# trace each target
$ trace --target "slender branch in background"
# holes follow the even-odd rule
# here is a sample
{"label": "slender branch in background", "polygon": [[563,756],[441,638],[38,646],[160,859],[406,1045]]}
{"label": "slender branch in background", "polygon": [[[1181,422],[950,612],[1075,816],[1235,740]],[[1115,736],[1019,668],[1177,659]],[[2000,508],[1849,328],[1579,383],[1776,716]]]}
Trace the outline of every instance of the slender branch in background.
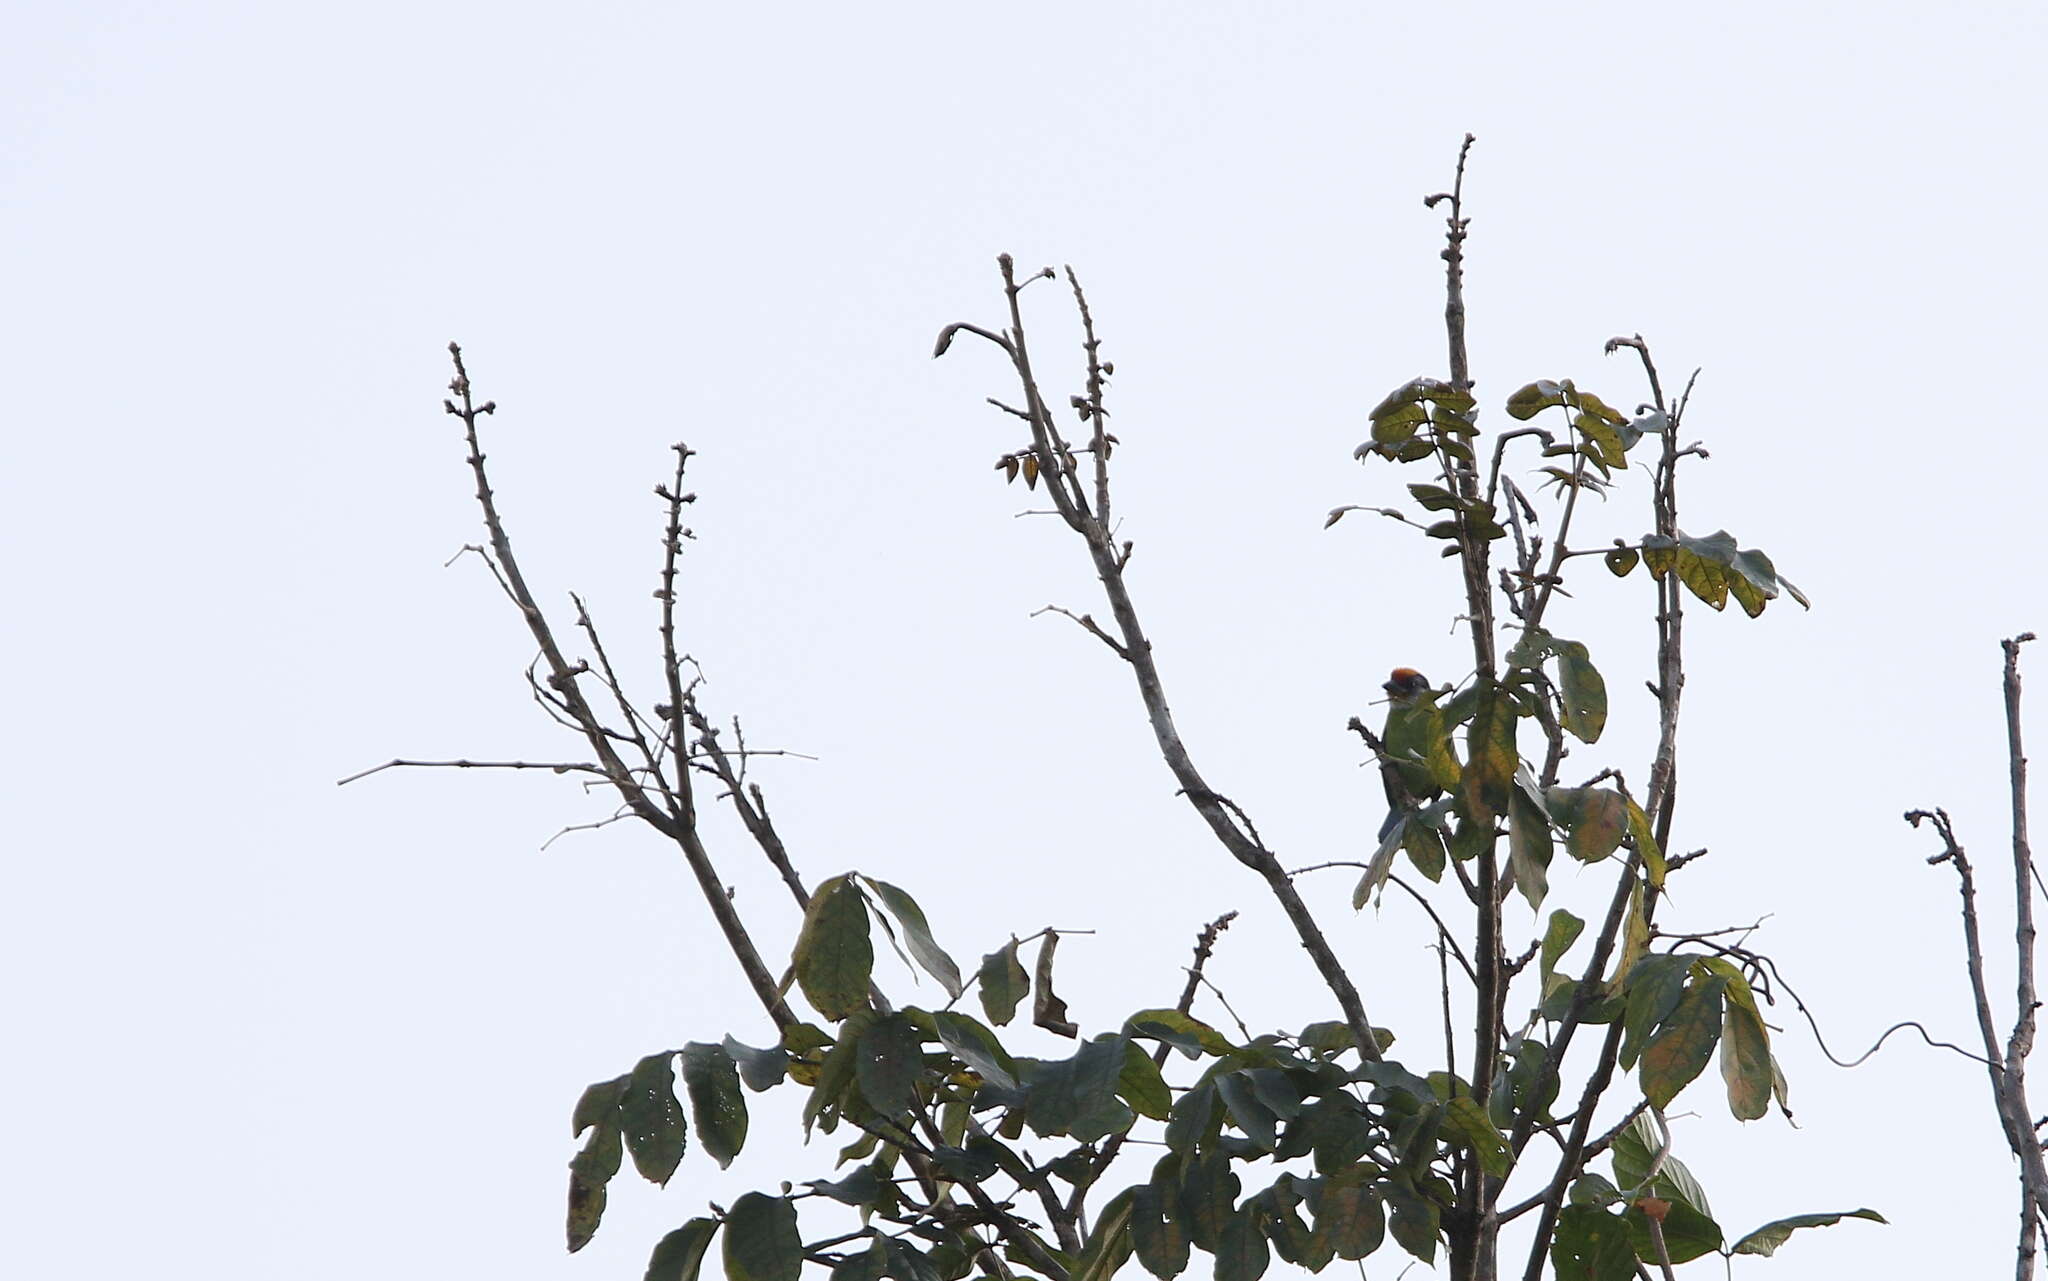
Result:
{"label": "slender branch in background", "polygon": [[[1654,688],[1659,704],[1659,737],[1645,807],[1660,849],[1669,845],[1677,785],[1677,728],[1684,681],[1682,650],[1683,624],[1683,593],[1677,574],[1669,573],[1655,579],[1657,606],[1657,682]],[[1677,406],[1667,406],[1659,375],[1646,342],[1639,335],[1611,338],[1604,348],[1609,355],[1625,347],[1637,351],[1652,391],[1653,404],[1664,422],[1660,456],[1654,470],[1653,503],[1657,534],[1670,540],[1678,536],[1676,469],[1679,459],[1692,451],[1678,447],[1679,428],[1691,390],[1691,382]]]}
{"label": "slender branch in background", "polygon": [[[625,763],[614,744],[634,741],[632,732],[615,731],[605,725],[581,690],[578,678],[592,673],[588,662],[570,663],[559,644],[548,619],[529,589],[495,502],[480,441],[479,418],[495,412],[495,402],[476,403],[459,344],[448,345],[455,372],[443,410],[463,421],[468,457],[489,538],[490,554],[484,557],[504,591],[519,610],[540,651],[546,674],[530,677],[536,697],[588,743],[596,759],[596,770],[612,785],[631,814],[679,845],[727,944],[760,1003],[780,1030],[797,1021],[781,995],[777,978],[765,964],[696,832],[694,811],[689,802],[689,767],[680,729],[671,732],[677,782],[673,792],[664,784],[653,793]],[[679,550],[679,498],[670,494],[670,532],[663,584],[664,648],[672,699],[680,706],[680,679],[672,632],[674,560]],[[689,451],[678,445],[678,484]],[[671,710],[675,726],[682,722],[680,710]],[[673,812],[656,799],[676,805]],[[613,694],[624,700],[613,681]]]}
{"label": "slender branch in background", "polygon": [[739,774],[745,761],[736,769],[732,756],[721,745],[718,732],[692,700],[686,700],[685,712],[698,734],[699,756],[707,760],[711,770],[727,788],[728,796],[746,828],[793,895],[800,908],[809,906],[811,894],[792,865],[787,851],[768,814],[764,798],[758,784],[745,784]]}
{"label": "slender branch in background", "polygon": [[2048,1218],[2048,1161],[2027,1092],[2025,1069],[2036,1037],[2038,1016],[2036,934],[2032,901],[2037,871],[2031,852],[2027,821],[2027,773],[2021,728],[2021,682],[2018,667],[2021,646],[2036,638],[2030,632],[2002,642],[2012,835],[2016,1009],[2012,1029],[2001,1047],[1990,999],[1977,906],[1974,869],[1944,809],[1909,811],[1904,818],[1915,827],[1931,821],[1944,847],[1927,861],[1931,864],[1950,862],[1957,871],[1963,921],[1966,969],[1996,1111],[2009,1148],[2019,1161],[2023,1202],[2015,1274],[2023,1281],[2032,1276],[2040,1221]]}
{"label": "slender branch in background", "polygon": [[607,770],[593,763],[582,762],[477,761],[464,759],[450,760],[434,760],[395,759],[337,780],[337,785],[345,785],[392,768],[441,768],[519,770],[546,770],[556,773],[588,773],[607,778],[612,777]]}
{"label": "slender branch in background", "polygon": [[[1006,253],[998,258],[1012,326],[999,343],[1010,357],[1026,401],[1040,474],[1060,516],[1084,541],[1111,608],[1117,638],[1132,672],[1160,753],[1190,803],[1232,857],[1262,876],[1342,1010],[1363,1058],[1377,1062],[1381,1057],[1361,996],[1275,855],[1253,836],[1198,771],[1175,725],[1149,641],[1139,620],[1124,577],[1130,544],[1119,555],[1109,526],[1093,510],[1073,474],[1071,456],[1052,421],[1032,367],[1019,296],[1023,287],[1016,278],[1014,260]],[[1091,400],[1090,419],[1100,423],[1100,406]],[[942,334],[938,350],[942,353],[955,327]],[[1091,397],[1100,397],[1100,384],[1091,387]]]}

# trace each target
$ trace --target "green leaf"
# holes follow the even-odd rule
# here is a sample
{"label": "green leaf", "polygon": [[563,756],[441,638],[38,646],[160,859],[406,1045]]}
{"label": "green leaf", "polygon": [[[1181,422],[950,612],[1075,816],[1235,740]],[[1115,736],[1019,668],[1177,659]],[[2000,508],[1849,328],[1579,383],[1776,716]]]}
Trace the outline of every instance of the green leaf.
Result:
{"label": "green leaf", "polygon": [[1016,1062],[991,1031],[970,1016],[952,1011],[939,1011],[932,1015],[939,1040],[946,1049],[988,1081],[1008,1090],[1017,1086]]}
{"label": "green leaf", "polygon": [[785,1078],[790,1056],[780,1047],[757,1049],[745,1045],[728,1035],[721,1042],[724,1051],[735,1062],[741,1081],[753,1092],[763,1092],[780,1083]]}
{"label": "green leaf", "polygon": [[1132,1240],[1141,1265],[1156,1278],[1171,1279],[1184,1271],[1190,1260],[1190,1241],[1178,1218],[1178,1197],[1155,1181],[1138,1187],[1133,1194],[1130,1227]]}
{"label": "green leaf", "polygon": [[1889,1223],[1882,1215],[1872,1209],[1864,1208],[1848,1212],[1804,1214],[1776,1220],[1747,1234],[1732,1247],[1731,1253],[1770,1256],[1797,1229],[1831,1226],[1845,1219],[1852,1218]]}
{"label": "green leaf", "polygon": [[1509,839],[1510,861],[1515,886],[1523,895],[1533,910],[1538,910],[1547,892],[1547,869],[1554,853],[1548,814],[1520,787],[1515,787],[1510,796],[1510,816]]}
{"label": "green leaf", "polygon": [[1390,1215],[1390,1230],[1397,1244],[1424,1263],[1432,1263],[1437,1245],[1440,1212],[1436,1203],[1419,1192],[1406,1173],[1382,1182],[1383,1196]]}
{"label": "green leaf", "polygon": [[1594,450],[1594,461],[1607,470],[1626,467],[1626,453],[1621,434],[1615,425],[1591,414],[1581,413],[1573,418],[1572,425]]}
{"label": "green leaf", "polygon": [[949,998],[956,999],[965,991],[958,965],[935,943],[922,909],[908,893],[886,882],[862,877],[873,887],[887,909],[902,926],[912,955],[920,966],[942,985]]}
{"label": "green leaf", "polygon": [[1505,1177],[1513,1166],[1513,1158],[1505,1140],[1477,1101],[1468,1095],[1461,1094],[1449,1100],[1445,1109],[1444,1129],[1458,1141],[1459,1146],[1471,1151],[1486,1174],[1496,1177]]}
{"label": "green leaf", "polygon": [[1625,1219],[1587,1204],[1567,1205],[1560,1214],[1549,1252],[1558,1281],[1631,1281],[1636,1275],[1636,1251]]}
{"label": "green leaf", "polygon": [[1606,858],[1620,845],[1626,827],[1627,801],[1617,789],[1602,787],[1575,788],[1558,786],[1550,789],[1546,797],[1550,813],[1567,832],[1566,849],[1574,857],[1585,862],[1596,862]]}
{"label": "green leaf", "polygon": [[642,1058],[632,1071],[621,1100],[620,1119],[625,1144],[640,1175],[652,1182],[664,1186],[681,1160],[686,1144],[686,1125],[681,1105],[674,1095],[673,1052],[664,1052]]}
{"label": "green leaf", "polygon": [[1153,1058],[1134,1043],[1127,1043],[1124,1063],[1117,1086],[1117,1094],[1138,1113],[1154,1120],[1167,1120],[1171,1113],[1172,1094]]}
{"label": "green leaf", "polygon": [[1013,938],[1008,944],[983,958],[977,981],[982,1006],[990,1021],[997,1026],[1006,1026],[1014,1017],[1017,1007],[1030,988],[1029,976],[1018,958],[1019,941]]}
{"label": "green leaf", "polygon": [[1649,885],[1653,889],[1662,889],[1668,867],[1645,812],[1632,798],[1627,803],[1626,823],[1630,840],[1635,849],[1641,854]]}
{"label": "green leaf", "polygon": [[1718,975],[1702,980],[1695,978],[1687,987],[1676,1008],[1658,1032],[1645,1045],[1639,1062],[1643,1093],[1655,1108],[1665,1108],[1687,1084],[1697,1077],[1711,1055],[1721,1030],[1723,995],[1728,980]]}
{"label": "green leaf", "polygon": [[858,888],[854,872],[829,879],[813,893],[794,951],[796,979],[807,1001],[827,1020],[838,1022],[867,1003],[874,959],[866,901]]}
{"label": "green leaf", "polygon": [[1401,846],[1408,854],[1417,871],[1432,883],[1440,882],[1447,860],[1445,848],[1441,835],[1416,815],[1405,816],[1401,825]]}
{"label": "green leaf", "polygon": [[1448,490],[1440,486],[1429,484],[1410,484],[1408,488],[1411,494],[1424,509],[1433,511],[1448,509],[1456,505],[1459,500]]}
{"label": "green leaf", "polygon": [[860,1034],[855,1062],[855,1076],[861,1095],[878,1116],[892,1120],[908,1114],[918,1103],[917,1085],[923,1072],[922,1042],[916,1028],[902,1012],[881,1016]]}
{"label": "green leaf", "polygon": [[1584,928],[1584,922],[1569,912],[1558,908],[1551,913],[1541,945],[1540,974],[1547,980],[1555,971],[1556,963],[1579,937]]}
{"label": "green leaf", "polygon": [[567,1229],[568,1249],[574,1253],[589,1241],[599,1226],[607,1200],[607,1184],[620,1168],[623,1147],[617,1112],[594,1122],[594,1128],[584,1147],[570,1162],[571,1177],[568,1196]]}
{"label": "green leaf", "polygon": [[1232,1215],[1241,1184],[1237,1175],[1231,1170],[1228,1156],[1219,1150],[1185,1160],[1180,1191],[1182,1219],[1194,1244],[1213,1253],[1219,1248],[1225,1226]]}
{"label": "green leaf", "polygon": [[1638,563],[1639,554],[1636,549],[1625,546],[1618,546],[1604,554],[1603,559],[1606,566],[1615,577],[1626,577]]}
{"label": "green leaf", "polygon": [[1692,959],[1683,955],[1661,954],[1643,957],[1625,970],[1624,992],[1626,1003],[1623,1024],[1625,1036],[1620,1048],[1619,1065],[1625,1070],[1633,1067],[1643,1044],[1655,1028],[1675,1010],[1684,993],[1684,987]]}
{"label": "green leaf", "polygon": [[664,1236],[653,1250],[643,1281],[696,1281],[704,1255],[719,1226],[716,1220],[699,1216]]}
{"label": "green leaf", "polygon": [[1605,681],[1590,662],[1586,646],[1577,641],[1557,641],[1554,648],[1559,664],[1559,689],[1563,705],[1563,723],[1566,730],[1583,742],[1590,744],[1598,740],[1604,728],[1608,710]]}
{"label": "green leaf", "polygon": [[572,1137],[580,1137],[586,1129],[613,1119],[630,1080],[630,1075],[622,1075],[607,1081],[595,1083],[587,1087],[579,1098],[572,1115]]}
{"label": "green leaf", "polygon": [[1236,1047],[1212,1027],[1176,1009],[1162,1008],[1144,1010],[1133,1014],[1125,1021],[1123,1032],[1126,1036],[1158,1040],[1174,1047],[1190,1058],[1198,1057],[1201,1051],[1220,1056],[1231,1053]]}
{"label": "green leaf", "polygon": [[1741,1120],[1759,1119],[1767,1113],[1773,1093],[1775,1067],[1769,1045],[1768,1031],[1747,981],[1725,958],[1705,958],[1702,963],[1728,980],[1720,1050],[1720,1065],[1731,1113]]}
{"label": "green leaf", "polygon": [[1134,1115],[1114,1095],[1122,1073],[1128,1041],[1123,1035],[1106,1034],[1082,1045],[1072,1059],[1049,1061],[1019,1060],[1029,1088],[1026,1121],[1032,1130],[1043,1136],[1069,1135],[1085,1143],[1127,1126]]}
{"label": "green leaf", "polygon": [[1462,785],[1468,815],[1496,815],[1505,811],[1518,760],[1515,738],[1516,715],[1513,703],[1491,681],[1482,681],[1467,732],[1467,759],[1463,772]]}
{"label": "green leaf", "polygon": [[1259,1281],[1270,1264],[1270,1255],[1264,1235],[1260,1232],[1256,1219],[1247,1209],[1230,1215],[1224,1224],[1218,1244],[1214,1252],[1214,1281]]}
{"label": "green leaf", "polygon": [[873,1205],[882,1194],[882,1182],[872,1164],[863,1164],[856,1167],[843,1179],[837,1181],[821,1180],[807,1181],[804,1185],[840,1203],[861,1207]]}
{"label": "green leaf", "polygon": [[818,1079],[804,1108],[803,1121],[807,1136],[813,1123],[821,1118],[825,1119],[827,1133],[833,1128],[845,1096],[854,1085],[860,1037],[876,1018],[872,1010],[860,1009],[850,1015],[842,1026],[839,1038],[825,1054],[819,1068]]}
{"label": "green leaf", "polygon": [[1069,1272],[1070,1281],[1109,1281],[1133,1251],[1133,1201],[1139,1188],[1126,1188],[1100,1209],[1076,1266]]}
{"label": "green leaf", "polygon": [[1278,1118],[1254,1093],[1248,1073],[1239,1071],[1222,1074],[1215,1078],[1216,1091],[1228,1110],[1230,1118],[1243,1133],[1263,1151],[1269,1152],[1278,1146],[1277,1126]]}
{"label": "green leaf", "polygon": [[1518,420],[1527,420],[1544,409],[1565,403],[1562,387],[1556,382],[1549,380],[1541,380],[1522,387],[1511,394],[1506,403],[1506,409],[1510,416]]}
{"label": "green leaf", "polygon": [[701,1146],[724,1169],[743,1147],[748,1128],[748,1113],[740,1087],[740,1077],[733,1059],[723,1046],[692,1041],[685,1046],[682,1056],[684,1079]]}
{"label": "green leaf", "polygon": [[749,1191],[738,1198],[728,1212],[722,1244],[725,1273],[728,1281],[801,1281],[802,1247],[794,1204],[788,1199]]}
{"label": "green leaf", "polygon": [[1191,1157],[1199,1145],[1215,1135],[1220,1118],[1216,1108],[1217,1099],[1214,1082],[1205,1080],[1185,1092],[1175,1104],[1164,1135],[1165,1140],[1172,1152]]}
{"label": "green leaf", "polygon": [[1700,539],[1679,533],[1675,569],[1681,582],[1700,600],[1717,610],[1725,608],[1737,548],[1733,536],[1722,530]]}
{"label": "green leaf", "polygon": [[[1665,1248],[1674,1264],[1683,1263],[1721,1250],[1724,1236],[1718,1224],[1699,1210],[1682,1201],[1670,1200],[1661,1227]],[[1639,1258],[1656,1259],[1655,1244],[1645,1211],[1638,1204],[1627,1211],[1625,1217]]]}
{"label": "green leaf", "polygon": [[1313,1238],[1327,1244],[1337,1257],[1351,1261],[1362,1260],[1378,1249],[1384,1239],[1385,1223],[1384,1210],[1371,1185],[1360,1182],[1358,1176],[1329,1178],[1312,1201],[1314,1216]]}

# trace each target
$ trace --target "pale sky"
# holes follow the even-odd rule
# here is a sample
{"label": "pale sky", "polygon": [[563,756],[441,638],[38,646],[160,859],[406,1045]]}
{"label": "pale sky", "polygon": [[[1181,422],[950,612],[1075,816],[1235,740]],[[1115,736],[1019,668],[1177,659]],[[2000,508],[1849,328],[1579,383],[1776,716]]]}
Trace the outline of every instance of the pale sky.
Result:
{"label": "pale sky", "polygon": [[[1292,865],[1366,856],[1381,801],[1345,727],[1396,663],[1459,679],[1456,584],[1428,547],[1374,517],[1320,528],[1331,506],[1397,501],[1409,476],[1352,462],[1371,404],[1410,376],[1443,374],[1439,190],[1470,130],[1472,361],[1491,427],[1515,385],[1569,376],[1621,405],[1643,398],[1637,369],[1601,343],[1640,331],[1673,383],[1702,368],[1686,433],[1713,452],[1684,482],[1684,524],[1766,549],[1816,606],[1692,615],[1677,847],[1712,853],[1678,882],[1662,925],[1750,923],[1846,1055],[1901,1018],[1970,1042],[1952,877],[1899,812],[1944,803],[1992,885],[2006,841],[1997,640],[2048,623],[2037,506],[2047,454],[2029,382],[2043,346],[2042,13],[2033,4],[1425,5],[636,6],[17,3],[0,54],[0,403],[11,446],[4,484],[9,823],[6,1271],[17,1276],[637,1278],[654,1241],[716,1198],[828,1174],[834,1143],[794,1147],[795,1091],[758,1098],[750,1150],[725,1174],[694,1148],[666,1191],[622,1173],[597,1240],[574,1258],[561,1248],[570,1109],[582,1087],[685,1040],[770,1039],[674,850],[627,826],[543,841],[610,808],[555,776],[392,772],[337,790],[334,780],[392,757],[578,757],[522,689],[530,642],[474,557],[442,564],[481,533],[456,423],[440,412],[451,338],[498,411],[486,447],[526,570],[550,603],[581,591],[652,703],[653,601],[668,444],[698,449],[683,618],[716,715],[741,715],[751,742],[817,756],[757,766],[801,871],[813,881],[854,867],[911,889],[962,963],[1044,925],[1098,932],[1061,946],[1062,993],[1091,1032],[1176,996],[1194,931],[1238,907],[1210,974],[1260,1031],[1330,1016],[1319,985],[1269,900],[1177,799],[1114,657],[1041,605],[1100,608],[1082,548],[990,469],[1019,436],[982,398],[1015,391],[985,344],[929,359],[942,324],[1000,321],[995,254],[1081,272],[1110,358],[1131,578],[1195,759]],[[1855,1072],[1829,1067],[1789,1002],[1769,1011],[1800,1126],[1728,1119],[1711,1073],[1676,1105],[1677,1144],[1732,1236],[1783,1214],[1873,1206],[1893,1220],[1806,1233],[1737,1277],[2009,1275],[2018,1188],[1978,1069],[1901,1037]],[[1380,1021],[1428,1058],[1434,964],[1412,909],[1353,915],[1348,872],[1304,882]],[[1609,738],[1573,760],[1647,773],[1647,587],[1588,574],[1553,629],[1587,642],[1616,700]],[[785,956],[796,914],[722,817],[710,834],[767,951]],[[1068,315],[1047,287],[1032,313],[1049,393],[1080,386]],[[1590,903],[1606,879],[1559,863],[1555,902]],[[1601,518],[1640,533],[1641,476]]]}

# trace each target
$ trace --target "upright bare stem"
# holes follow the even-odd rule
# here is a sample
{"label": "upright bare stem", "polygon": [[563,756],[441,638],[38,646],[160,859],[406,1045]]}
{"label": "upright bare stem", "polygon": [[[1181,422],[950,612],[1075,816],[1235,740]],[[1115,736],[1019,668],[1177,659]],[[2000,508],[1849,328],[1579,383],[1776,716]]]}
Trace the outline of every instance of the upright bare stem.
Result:
{"label": "upright bare stem", "polygon": [[[494,402],[476,406],[459,345],[451,343],[449,349],[456,373],[450,388],[461,403],[443,402],[448,413],[463,419],[472,469],[491,544],[507,592],[520,611],[543,656],[548,672],[546,683],[592,749],[604,773],[631,812],[680,846],[726,941],[761,1003],[780,1029],[797,1021],[779,992],[777,980],[764,963],[697,834],[688,798],[688,776],[679,736],[675,746],[681,813],[673,815],[659,806],[616,753],[612,736],[578,687],[578,678],[589,670],[586,664],[569,664],[552,632],[551,624],[529,590],[498,511],[488,478],[478,432],[478,417],[495,412]],[[664,631],[670,638],[671,686],[674,690],[671,601],[664,602]],[[673,545],[665,589],[672,594]],[[676,502],[672,501],[671,530],[676,529]]]}

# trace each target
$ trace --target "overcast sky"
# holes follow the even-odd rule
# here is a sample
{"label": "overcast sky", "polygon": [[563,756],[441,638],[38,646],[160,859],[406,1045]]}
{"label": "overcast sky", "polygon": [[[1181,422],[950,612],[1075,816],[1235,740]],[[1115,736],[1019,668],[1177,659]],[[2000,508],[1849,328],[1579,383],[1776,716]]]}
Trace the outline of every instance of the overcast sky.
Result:
{"label": "overcast sky", "polygon": [[[1331,506],[1395,501],[1407,476],[1350,460],[1384,391],[1442,367],[1440,217],[1422,208],[1471,130],[1470,333],[1483,401],[1536,377],[1572,377],[1625,405],[1644,389],[1607,337],[1642,332],[1673,382],[1702,369],[1686,431],[1712,452],[1684,481],[1685,525],[1766,549],[1816,606],[1692,615],[1678,847],[1712,852],[1676,886],[1664,925],[1750,923],[1845,1055],[1905,1017],[1970,1041],[1951,876],[1899,812],[1946,803],[1989,877],[2005,841],[1997,639],[2048,623],[2040,531],[2044,24],[2037,5],[1403,5],[761,6],[21,4],[0,47],[0,324],[8,800],[8,1271],[21,1276],[622,1278],[707,1199],[828,1173],[830,1147],[792,1148],[794,1098],[761,1101],[749,1155],[725,1175],[695,1150],[666,1192],[622,1175],[597,1241],[572,1259],[560,1245],[570,1108],[582,1086],[686,1039],[770,1040],[674,851],[624,826],[542,842],[609,809],[556,776],[391,772],[338,790],[334,780],[393,756],[576,757],[522,690],[530,642],[474,557],[442,564],[481,533],[456,424],[440,412],[450,338],[499,410],[486,448],[528,575],[551,604],[582,591],[649,702],[659,501],[674,440],[699,450],[683,616],[714,713],[742,716],[751,742],[815,755],[757,767],[807,878],[858,868],[912,889],[962,962],[1045,925],[1098,932],[1061,948],[1064,995],[1090,1030],[1175,997],[1194,930],[1239,907],[1211,974],[1260,1031],[1329,1016],[1320,988],[1267,899],[1174,797],[1123,669],[1044,604],[1097,608],[1083,549],[990,468],[1020,437],[982,398],[1015,393],[985,344],[929,359],[943,323],[1001,323],[995,254],[1081,271],[1110,357],[1131,578],[1195,758],[1292,865],[1364,856],[1380,790],[1343,727],[1397,662],[1460,679],[1456,586],[1433,551],[1376,517],[1320,528]],[[1893,1220],[1808,1233],[1737,1276],[2005,1275],[2018,1191],[1977,1069],[1902,1038],[1853,1073],[1827,1066],[1795,1010],[1770,1011],[1800,1126],[1728,1120],[1711,1078],[1678,1104],[1678,1144],[1732,1234],[1788,1213],[1873,1206]],[[1588,643],[1616,698],[1610,739],[1572,762],[1647,772],[1648,587],[1587,574],[1554,628]],[[1401,990],[1435,968],[1410,910],[1353,916],[1344,871],[1305,881],[1374,1011],[1426,1057],[1433,1006]],[[795,913],[721,819],[713,842],[770,951],[786,950]],[[1069,320],[1050,286],[1031,295],[1049,392],[1079,387]],[[1593,903],[1605,876],[1557,868],[1557,903]],[[1599,517],[1640,532],[1641,475]]]}

